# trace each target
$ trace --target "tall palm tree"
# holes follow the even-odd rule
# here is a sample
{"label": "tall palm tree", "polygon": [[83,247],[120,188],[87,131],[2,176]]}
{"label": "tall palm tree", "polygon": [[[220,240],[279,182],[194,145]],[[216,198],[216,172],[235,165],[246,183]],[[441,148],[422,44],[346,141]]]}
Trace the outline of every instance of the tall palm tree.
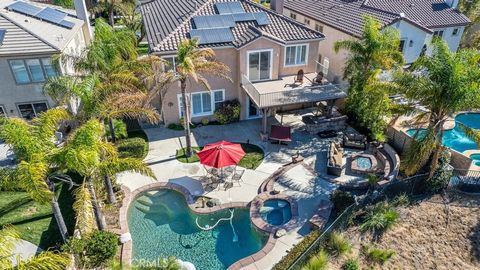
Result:
{"label": "tall palm tree", "polygon": [[14,253],[16,244],[20,237],[18,232],[13,226],[6,226],[0,230],[0,269],[14,269],[25,270],[29,269],[46,270],[60,270],[67,269],[71,262],[70,258],[68,254],[46,251],[34,256],[30,259],[17,261],[16,266],[12,265],[12,257]]}
{"label": "tall palm tree", "polygon": [[63,109],[58,108],[48,110],[42,113],[29,124],[25,120],[16,118],[6,118],[0,119],[0,139],[10,146],[15,154],[18,164],[13,168],[0,168],[0,172],[5,179],[17,184],[20,188],[28,192],[31,198],[40,203],[46,203],[50,202],[55,219],[63,241],[67,241],[68,233],[57,199],[54,192],[54,184],[53,180],[58,179],[63,180],[69,178],[58,171],[52,163],[52,157],[58,150],[54,143],[55,139],[54,134],[61,122],[69,118],[69,114]]}
{"label": "tall palm tree", "polygon": [[451,116],[461,111],[480,108],[480,52],[468,49],[462,50],[455,53],[450,51],[447,44],[440,39],[434,39],[432,56],[422,56],[413,63],[409,72],[402,72],[395,75],[394,82],[397,91],[409,99],[415,101],[426,109],[422,112],[417,114],[414,119],[414,125],[426,127],[425,135],[419,136],[415,135],[416,139],[407,151],[402,162],[407,175],[414,174],[423,166],[433,152],[432,162],[430,170],[431,177],[437,166],[438,158],[442,149],[443,127],[446,120]]}
{"label": "tall palm tree", "polygon": [[385,91],[378,91],[377,86],[375,85],[380,70],[389,70],[396,67],[400,67],[403,63],[403,54],[399,51],[400,41],[399,34],[396,29],[389,27],[381,29],[381,24],[374,18],[367,16],[364,19],[364,27],[361,39],[350,39],[337,41],[334,45],[334,49],[337,53],[341,50],[347,50],[349,53],[344,70],[344,79],[348,79],[350,86],[346,105],[348,111],[359,121],[361,125],[371,129],[378,129],[375,125],[384,126],[383,111],[375,109],[381,109],[388,100],[384,98]]}
{"label": "tall palm tree", "polygon": [[210,91],[211,88],[206,77],[204,76],[214,76],[226,79],[227,80],[232,80],[229,76],[230,70],[227,66],[222,63],[215,60],[215,54],[213,50],[209,48],[198,48],[198,39],[185,39],[178,45],[178,52],[176,56],[176,68],[175,73],[165,73],[170,74],[174,77],[170,80],[174,83],[180,82],[182,101],[182,111],[184,120],[184,124],[186,143],[186,148],[185,155],[189,158],[192,154],[192,150],[190,128],[190,102],[187,93],[187,82],[190,78],[196,83],[200,84],[203,88]]}
{"label": "tall palm tree", "polygon": [[[65,144],[52,159],[56,161],[56,166],[64,170],[75,172],[84,177],[84,182],[89,192],[89,196],[84,194],[85,191],[81,189],[80,194],[76,196],[85,200],[90,197],[98,227],[102,231],[105,227],[103,220],[103,216],[100,209],[95,188],[95,182],[101,181],[104,176],[112,176],[118,173],[126,171],[132,171],[155,178],[154,174],[148,166],[141,160],[132,158],[120,158],[116,148],[113,144],[106,142],[102,139],[104,133],[103,126],[98,120],[89,120],[84,124],[77,128],[74,132],[68,139]],[[76,205],[81,209],[88,209],[83,203]],[[82,221],[89,221],[88,217],[84,217]]]}
{"label": "tall palm tree", "polygon": [[109,25],[114,26],[114,13],[121,10],[121,8],[124,4],[124,0],[101,0],[97,2],[93,8],[94,13],[95,12],[102,13],[106,13],[108,16]]}

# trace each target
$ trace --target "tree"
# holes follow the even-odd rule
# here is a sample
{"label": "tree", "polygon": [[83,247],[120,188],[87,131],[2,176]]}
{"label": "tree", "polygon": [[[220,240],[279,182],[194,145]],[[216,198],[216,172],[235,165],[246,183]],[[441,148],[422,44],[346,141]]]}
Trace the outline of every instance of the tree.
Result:
{"label": "tree", "polygon": [[[88,190],[89,196],[85,195],[85,190],[81,188],[81,194],[77,195],[77,199],[81,198],[86,201],[90,198],[98,228],[102,231],[105,226],[103,220],[103,216],[100,209],[95,188],[95,182],[101,181],[104,176],[113,176],[118,173],[126,171],[132,171],[155,178],[154,174],[148,166],[141,160],[132,158],[120,158],[114,145],[102,139],[104,133],[103,126],[98,120],[89,120],[84,124],[77,128],[70,136],[63,147],[58,151],[54,157],[55,165],[64,170],[68,171],[75,172],[84,177],[84,184]],[[75,205],[82,209],[88,209],[84,202]],[[88,221],[88,217],[81,218],[82,221]]]}
{"label": "tree", "polygon": [[25,120],[17,118],[6,118],[0,119],[0,139],[10,146],[15,154],[18,164],[13,168],[0,168],[0,172],[6,180],[15,183],[29,194],[31,198],[40,203],[46,203],[50,202],[56,222],[63,240],[67,240],[68,232],[57,199],[54,193],[54,184],[53,180],[57,179],[64,180],[69,178],[58,171],[52,162],[52,158],[58,149],[54,144],[55,138],[54,134],[61,122],[69,118],[68,113],[64,110],[59,108],[48,110],[42,113],[29,124]]}
{"label": "tree", "polygon": [[430,170],[430,178],[435,172],[440,154],[442,150],[443,128],[445,121],[451,116],[461,111],[480,108],[480,71],[479,67],[480,59],[480,52],[469,49],[464,49],[455,53],[450,51],[447,44],[440,39],[434,39],[432,54],[419,57],[411,66],[410,71],[397,73],[394,77],[394,84],[397,92],[402,94],[408,99],[414,101],[424,108],[423,112],[417,114],[413,120],[413,124],[417,126],[427,126],[424,136],[418,133],[413,137],[417,138],[407,150],[402,161],[405,173],[411,175],[417,172],[426,162],[433,152],[432,162]]}
{"label": "tree", "polygon": [[137,35],[137,44],[141,42],[144,38],[146,33],[142,18],[137,7],[134,3],[125,3],[119,7],[119,11],[122,15],[121,22],[125,27]]}
{"label": "tree", "polygon": [[[0,231],[0,269],[11,269],[26,270],[30,269],[45,270],[60,270],[67,269],[71,261],[68,254],[49,251],[42,252],[27,260],[22,260],[17,261],[16,266],[12,265],[12,257],[14,254],[16,244],[20,237],[18,232],[13,226],[5,226]],[[18,260],[20,257],[17,257]]]}
{"label": "tree", "polygon": [[480,23],[480,0],[460,0],[458,7],[461,13],[465,14],[472,22],[472,23],[466,26],[462,37],[461,44],[461,48],[476,48],[478,51],[480,48],[480,35],[478,32],[478,27]]}
{"label": "tree", "polygon": [[114,27],[114,12],[119,11],[123,4],[123,0],[101,0],[96,3],[96,4],[93,9],[96,12],[101,13],[105,13],[108,15],[108,19],[110,26]]}
{"label": "tree", "polygon": [[180,82],[181,93],[182,111],[184,120],[184,124],[186,143],[186,148],[185,155],[189,158],[192,154],[192,150],[190,128],[190,103],[187,94],[187,80],[191,79],[196,83],[200,84],[204,88],[210,91],[211,88],[206,77],[207,75],[220,77],[229,80],[231,80],[229,76],[230,70],[226,65],[215,60],[215,52],[210,48],[198,48],[198,39],[185,39],[179,44],[178,51],[176,58],[176,68],[175,73],[166,73],[174,77],[170,81],[173,83]]}
{"label": "tree", "polygon": [[348,111],[362,126],[370,129],[372,136],[378,139],[382,139],[385,122],[385,117],[388,112],[389,101],[387,92],[379,87],[377,76],[381,70],[389,70],[395,67],[400,67],[403,62],[403,54],[399,51],[400,41],[398,31],[389,27],[381,29],[381,25],[378,21],[371,17],[367,16],[364,20],[364,27],[361,39],[355,40],[351,39],[338,41],[334,44],[334,49],[337,53],[341,50],[345,50],[349,52],[344,71],[344,79],[348,79],[350,86],[346,105]]}

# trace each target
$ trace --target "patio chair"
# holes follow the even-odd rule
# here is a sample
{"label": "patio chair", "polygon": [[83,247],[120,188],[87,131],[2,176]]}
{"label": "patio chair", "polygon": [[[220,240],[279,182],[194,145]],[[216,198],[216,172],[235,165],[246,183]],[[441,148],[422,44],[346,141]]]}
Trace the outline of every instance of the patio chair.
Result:
{"label": "patio chair", "polygon": [[318,72],[316,76],[313,80],[313,84],[315,85],[322,84],[323,82],[324,75],[323,72],[319,71],[321,72]]}
{"label": "patio chair", "polygon": [[290,87],[296,87],[303,84],[304,80],[304,73],[303,69],[300,69],[297,73],[297,74],[294,79],[294,82],[291,84],[286,84],[285,87],[289,86]]}
{"label": "patio chair", "polygon": [[271,128],[269,139],[273,141],[278,141],[278,144],[280,144],[284,142],[286,143],[291,142],[291,128],[286,126],[274,125],[272,125]]}
{"label": "patio chair", "polygon": [[234,173],[231,178],[232,182],[237,182],[240,186],[240,181],[245,182],[242,179],[243,174],[245,173],[245,169],[243,169],[239,170],[235,169]]}

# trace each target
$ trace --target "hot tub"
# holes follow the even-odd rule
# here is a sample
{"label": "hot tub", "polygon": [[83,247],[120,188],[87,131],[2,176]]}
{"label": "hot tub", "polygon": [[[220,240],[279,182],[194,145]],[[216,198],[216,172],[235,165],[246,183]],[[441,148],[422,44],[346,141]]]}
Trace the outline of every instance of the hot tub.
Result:
{"label": "hot tub", "polygon": [[292,212],[290,203],[286,200],[280,199],[267,199],[264,203],[259,212],[263,220],[267,223],[275,226],[279,226],[284,224],[288,222],[292,217]]}

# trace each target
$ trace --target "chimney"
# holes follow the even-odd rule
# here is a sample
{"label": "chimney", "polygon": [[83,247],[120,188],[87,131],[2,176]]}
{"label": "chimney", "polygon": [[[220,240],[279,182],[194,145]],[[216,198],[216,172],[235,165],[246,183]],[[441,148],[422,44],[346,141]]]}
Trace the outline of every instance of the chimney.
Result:
{"label": "chimney", "polygon": [[85,0],[74,0],[74,5],[76,13],[77,18],[83,20],[85,23],[83,27],[83,32],[87,45],[92,40],[93,36],[93,34],[90,23],[89,16],[86,5]]}
{"label": "chimney", "polygon": [[284,4],[284,0],[271,0],[270,5],[271,3],[271,9],[275,11],[280,14],[283,14]]}
{"label": "chimney", "polygon": [[460,0],[445,0],[445,3],[452,8],[455,9],[458,7],[459,1]]}

